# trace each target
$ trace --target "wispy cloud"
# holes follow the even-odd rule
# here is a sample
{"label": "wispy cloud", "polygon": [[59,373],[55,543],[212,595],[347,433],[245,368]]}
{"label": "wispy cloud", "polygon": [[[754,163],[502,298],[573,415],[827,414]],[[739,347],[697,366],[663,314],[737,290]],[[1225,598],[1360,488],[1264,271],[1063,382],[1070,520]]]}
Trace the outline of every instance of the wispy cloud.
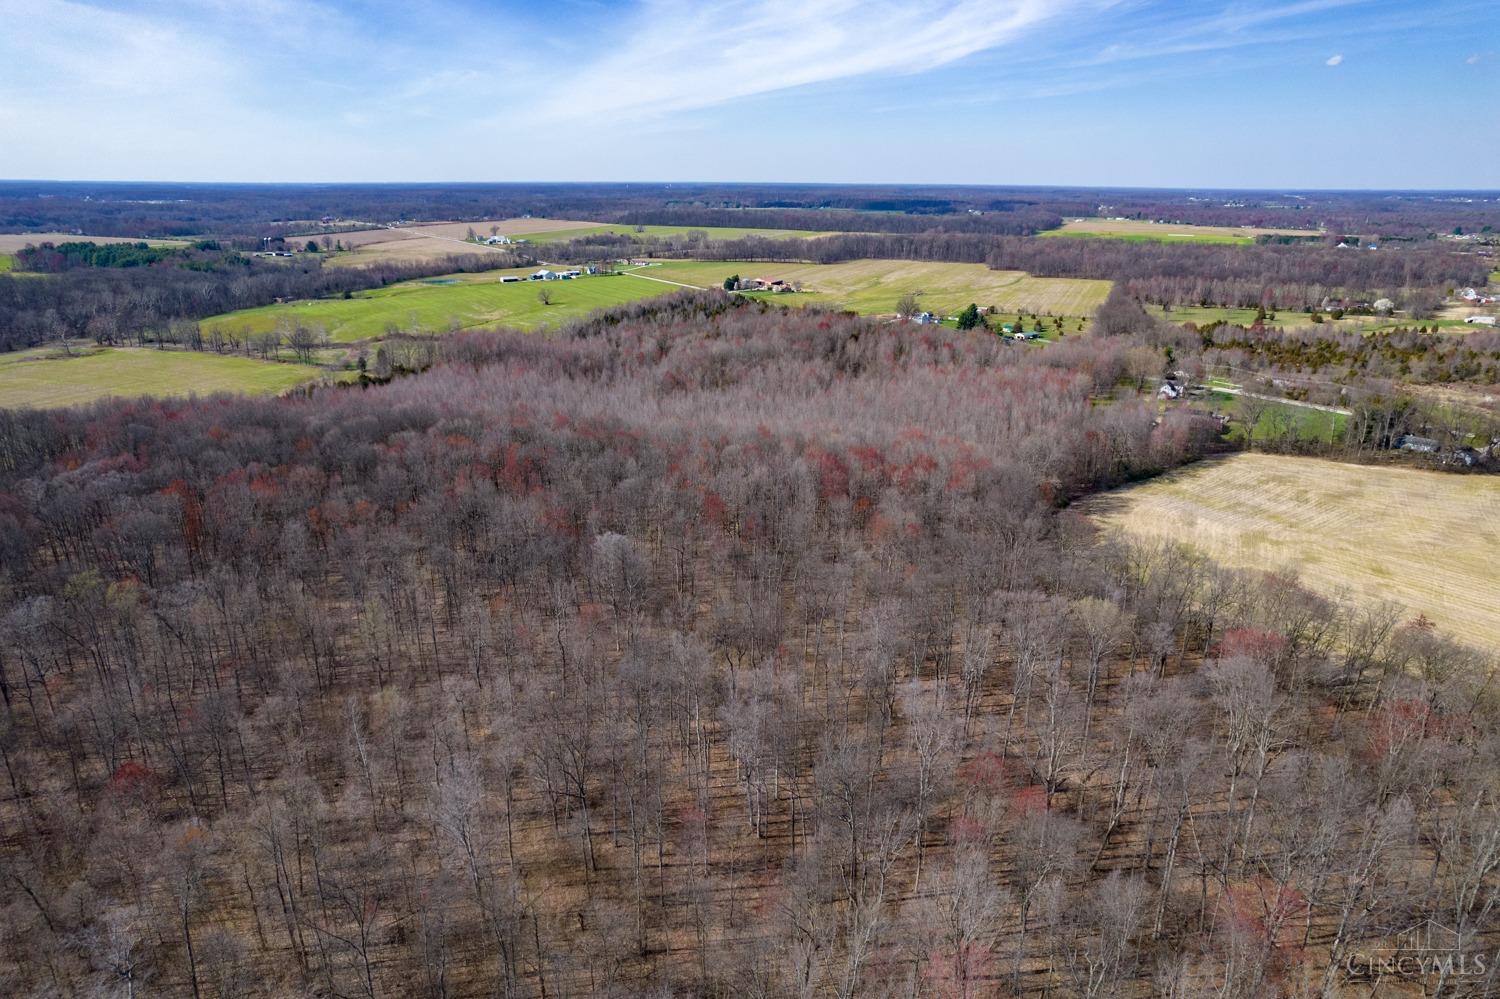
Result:
{"label": "wispy cloud", "polygon": [[1330,57],[1325,61],[1325,65],[1332,67],[1340,66],[1344,61],[1344,55],[1340,53]]}
{"label": "wispy cloud", "polygon": [[1296,3],[1254,7],[1233,5],[1217,11],[1171,8],[1164,14],[1151,18],[1141,17],[1146,24],[1140,25],[1126,37],[1103,47],[1091,62],[1102,63],[1159,58],[1217,51],[1273,42],[1283,43],[1319,37],[1327,29],[1320,19],[1337,9],[1369,4],[1369,0],[1306,0]]}
{"label": "wispy cloud", "polygon": [[[867,179],[890,168],[893,129],[966,136],[1004,149],[1007,135],[1064,130],[1063,151],[1076,135],[1131,120],[1144,133],[1203,84],[1254,111],[1282,106],[1292,78],[1345,57],[1367,66],[1383,46],[1421,39],[1427,55],[1488,70],[1496,55],[1472,40],[1498,21],[1493,0],[810,0],[402,0],[0,0],[0,176],[92,176],[227,179],[490,179],[720,177]],[[915,143],[906,168],[915,180],[974,173],[988,179],[1018,167],[985,156],[934,158],[925,143]],[[1050,176],[1075,161],[1038,143],[1025,160]],[[1439,37],[1439,26],[1466,25],[1465,42]],[[1069,101],[1069,115],[1057,120],[1050,102]],[[1358,113],[1361,105],[1346,103],[1329,113]],[[1417,72],[1416,58],[1392,70]]]}
{"label": "wispy cloud", "polygon": [[713,106],[757,95],[874,74],[913,74],[940,67],[1013,41],[1047,21],[1087,7],[1109,7],[1107,0],[922,0],[866,2],[855,0],[718,0],[709,4],[684,0],[648,0],[614,51],[583,69],[539,108],[539,116],[647,117]]}

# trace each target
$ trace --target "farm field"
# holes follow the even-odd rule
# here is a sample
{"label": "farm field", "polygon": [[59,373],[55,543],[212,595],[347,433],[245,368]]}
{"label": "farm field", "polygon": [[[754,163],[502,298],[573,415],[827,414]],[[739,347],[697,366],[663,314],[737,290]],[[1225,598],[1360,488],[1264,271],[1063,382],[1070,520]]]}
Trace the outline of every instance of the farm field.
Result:
{"label": "farm field", "polygon": [[46,347],[0,355],[0,408],[52,408],[80,404],[115,396],[179,396],[225,392],[275,394],[324,376],[322,370],[313,366],[199,352],[137,348],[111,348],[95,350],[72,357],[61,356],[54,347]]}
{"label": "farm field", "polygon": [[14,262],[13,255],[0,253],[0,273],[7,273],[12,271]]}
{"label": "farm field", "polygon": [[[492,227],[497,235],[517,236],[524,232],[553,232],[590,229],[598,224],[593,222],[553,219],[515,218],[466,222],[444,222],[418,223],[395,229],[383,228],[350,232],[330,232],[325,235],[344,244],[346,251],[327,257],[327,265],[337,267],[363,266],[379,263],[423,263],[457,255],[490,252],[504,249],[463,242],[470,228],[482,238],[489,236]],[[322,240],[322,234],[313,234],[288,238],[293,245],[308,239]]]}
{"label": "farm field", "polygon": [[587,228],[556,229],[536,232],[521,232],[520,236],[534,243],[556,242],[593,235],[616,234],[647,238],[654,237],[680,236],[695,232],[703,233],[711,240],[726,240],[758,236],[769,239],[812,238],[833,235],[825,231],[731,227],[606,224],[589,224]]}
{"label": "farm field", "polygon": [[892,260],[863,260],[834,264],[774,264],[735,262],[669,261],[642,271],[652,276],[704,287],[718,287],[731,275],[763,277],[801,283],[803,291],[794,295],[777,295],[774,299],[788,304],[821,303],[866,314],[893,314],[898,300],[906,293],[917,294],[922,307],[938,313],[956,312],[967,305],[994,306],[999,313],[1024,312],[1082,317],[1091,315],[1109,294],[1109,281],[1060,278],[1035,278],[1023,272],[992,270],[982,264],[923,262]]}
{"label": "farm field", "polygon": [[1096,219],[1074,219],[1066,222],[1059,228],[1039,233],[1042,237],[1104,238],[1140,242],[1187,242],[1204,244],[1241,245],[1253,243],[1256,236],[1272,235],[1312,237],[1321,235],[1319,231],[1310,230],[1169,224],[1140,220]]}
{"label": "farm field", "polygon": [[[982,265],[896,261],[858,261],[844,264],[768,267],[732,262],[671,261],[611,276],[587,277],[565,282],[500,282],[501,275],[529,275],[531,268],[457,275],[402,283],[340,299],[305,300],[244,310],[203,320],[204,329],[228,328],[251,333],[268,331],[285,322],[324,327],[335,342],[353,342],[383,336],[391,327],[440,333],[456,322],[460,328],[500,324],[530,329],[554,326],[597,309],[669,293],[679,286],[717,288],[729,274],[748,273],[750,266],[805,285],[804,293],[773,297],[778,303],[790,305],[821,303],[869,314],[891,313],[902,294],[921,291],[923,306],[938,311],[956,311],[971,302],[996,306],[1001,314],[1020,311],[1080,317],[1090,315],[1107,294],[1109,282],[1034,278],[1019,272],[992,271]],[[554,298],[546,307],[537,298],[544,286]]]}
{"label": "farm field", "polygon": [[[555,326],[598,309],[671,292],[673,287],[627,275],[586,277],[570,281],[501,283],[500,275],[532,273],[533,268],[485,272],[406,282],[354,295],[348,299],[305,300],[238,311],[203,320],[203,329],[228,328],[254,333],[275,329],[282,322],[324,327],[335,342],[351,342],[384,336],[390,327],[442,333],[455,322],[462,328],[489,325],[505,325],[528,329]],[[553,296],[551,305],[543,305],[537,298],[543,287]]]}
{"label": "farm field", "polygon": [[[509,218],[466,222],[415,222],[396,228],[383,227],[343,232],[331,231],[325,234],[343,243],[346,248],[357,249],[381,243],[439,238],[449,240],[464,240],[470,228],[482,238],[490,235],[490,229],[494,227],[496,235],[516,236],[524,233],[574,229],[585,229],[597,226],[597,222],[535,218]],[[314,239],[321,240],[324,233],[314,231],[306,234],[287,237],[289,243]]]}
{"label": "farm field", "polygon": [[154,239],[92,236],[63,233],[0,233],[0,254],[12,254],[30,245],[39,245],[45,242],[57,243],[70,242],[89,242],[97,244],[112,244],[145,242],[152,246],[184,246],[190,241],[177,239]]}
{"label": "farm field", "polygon": [[1500,601],[1495,600],[1493,567],[1500,559],[1500,493],[1487,478],[1399,468],[1358,466],[1323,460],[1248,453],[1183,469],[1149,482],[1096,496],[1078,506],[1103,526],[1141,537],[1184,542],[1231,566],[1269,570],[1293,567],[1303,582],[1330,596],[1342,593],[1361,603],[1395,600],[1407,608],[1410,618],[1422,613],[1444,631],[1469,645],[1500,646]]}
{"label": "farm field", "polygon": [[[710,239],[722,240],[757,235],[767,238],[814,238],[831,233],[808,230],[613,224],[573,220],[523,218],[474,222],[417,223],[397,229],[380,229],[327,234],[344,244],[346,251],[328,258],[329,266],[362,266],[374,263],[417,263],[456,255],[491,251],[490,247],[465,241],[470,228],[482,239],[492,234],[523,238],[534,244],[557,242],[585,236],[614,233],[644,238],[678,236],[701,231]],[[322,239],[319,234],[289,238],[293,244],[306,239]]]}

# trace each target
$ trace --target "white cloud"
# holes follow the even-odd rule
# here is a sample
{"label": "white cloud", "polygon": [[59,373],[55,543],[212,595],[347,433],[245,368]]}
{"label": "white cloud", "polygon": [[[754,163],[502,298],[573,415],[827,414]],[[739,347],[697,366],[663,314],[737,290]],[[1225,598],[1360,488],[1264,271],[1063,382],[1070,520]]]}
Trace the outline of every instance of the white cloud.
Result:
{"label": "white cloud", "polygon": [[646,117],[713,106],[751,96],[872,74],[913,74],[936,68],[1012,41],[1043,22],[1086,6],[1104,7],[1102,0],[821,0],[718,0],[709,4],[692,0],[647,0],[615,50],[582,69],[538,110],[541,117]]}
{"label": "white cloud", "polygon": [[1341,54],[1335,54],[1327,59],[1325,65],[1332,67],[1336,67],[1341,65],[1344,61],[1344,56]]}

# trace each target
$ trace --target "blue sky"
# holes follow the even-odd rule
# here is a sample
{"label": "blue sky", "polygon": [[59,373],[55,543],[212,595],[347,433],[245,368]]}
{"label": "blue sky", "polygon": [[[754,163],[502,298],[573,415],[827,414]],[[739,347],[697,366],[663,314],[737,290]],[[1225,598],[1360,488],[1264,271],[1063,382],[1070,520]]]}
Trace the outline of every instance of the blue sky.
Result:
{"label": "blue sky", "polygon": [[706,180],[1348,188],[1500,188],[1500,4],[1493,0],[1283,0],[1269,3],[1121,0],[681,0],[508,2],[349,0],[0,0],[0,178],[234,181]]}

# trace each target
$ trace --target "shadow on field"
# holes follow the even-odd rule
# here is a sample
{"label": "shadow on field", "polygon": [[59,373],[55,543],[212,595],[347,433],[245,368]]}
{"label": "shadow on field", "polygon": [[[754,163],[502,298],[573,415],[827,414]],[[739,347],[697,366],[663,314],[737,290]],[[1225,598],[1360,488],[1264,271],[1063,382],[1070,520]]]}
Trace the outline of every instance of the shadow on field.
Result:
{"label": "shadow on field", "polygon": [[1125,511],[1129,500],[1128,494],[1136,488],[1162,482],[1169,482],[1226,461],[1244,452],[1238,450],[1205,456],[1196,461],[1147,478],[1139,479],[1108,490],[1086,496],[1071,505],[1072,510],[1091,516],[1107,516]]}

